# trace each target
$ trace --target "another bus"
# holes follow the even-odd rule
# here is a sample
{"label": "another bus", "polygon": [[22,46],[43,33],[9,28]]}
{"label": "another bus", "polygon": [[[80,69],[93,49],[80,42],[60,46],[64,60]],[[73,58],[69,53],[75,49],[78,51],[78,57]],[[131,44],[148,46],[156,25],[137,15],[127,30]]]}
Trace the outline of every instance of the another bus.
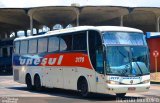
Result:
{"label": "another bus", "polygon": [[14,40],[14,50],[13,58],[14,80],[20,83],[26,84],[28,89],[33,89],[40,90],[44,87],[53,88],[60,88],[79,91],[82,96],[86,96],[90,93],[97,93],[112,94],[114,93],[118,96],[125,96],[126,93],[135,92],[144,92],[149,90],[150,86],[150,77],[148,49],[146,41],[144,35],[142,31],[137,29],[125,27],[109,26],[80,26],[66,29],[51,31],[43,35],[26,37],[22,38],[18,38]]}
{"label": "another bus", "polygon": [[12,73],[12,58],[13,44],[13,39],[3,39],[5,40],[1,40],[0,43],[0,73],[5,73],[3,72],[8,73]]}

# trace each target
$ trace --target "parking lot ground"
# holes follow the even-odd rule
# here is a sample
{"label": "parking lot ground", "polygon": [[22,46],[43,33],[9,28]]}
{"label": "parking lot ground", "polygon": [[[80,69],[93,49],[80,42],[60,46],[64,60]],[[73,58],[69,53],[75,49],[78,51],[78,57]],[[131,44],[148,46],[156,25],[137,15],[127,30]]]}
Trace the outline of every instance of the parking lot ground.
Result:
{"label": "parking lot ground", "polygon": [[84,98],[80,96],[77,92],[68,90],[58,89],[50,89],[46,88],[42,91],[41,92],[31,91],[27,90],[26,85],[24,84],[20,84],[16,82],[13,81],[13,77],[11,76],[0,76],[0,103],[92,103],[120,103],[124,102],[129,103],[133,102],[150,103],[159,103],[160,101],[160,84],[151,84],[151,86],[149,92],[139,93],[129,93],[123,98],[118,98],[114,95],[95,94],[91,94],[90,97]]}

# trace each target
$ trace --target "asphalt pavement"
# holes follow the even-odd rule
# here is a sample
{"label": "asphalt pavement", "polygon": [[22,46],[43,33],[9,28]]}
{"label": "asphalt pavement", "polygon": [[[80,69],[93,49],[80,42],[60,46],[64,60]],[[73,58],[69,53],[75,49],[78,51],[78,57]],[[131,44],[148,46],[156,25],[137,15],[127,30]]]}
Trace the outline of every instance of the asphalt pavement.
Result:
{"label": "asphalt pavement", "polygon": [[85,98],[81,97],[78,92],[74,91],[59,89],[54,88],[54,89],[45,88],[43,91],[39,92],[34,91],[30,91],[27,89],[25,84],[21,84],[14,81],[13,80],[13,76],[6,76],[2,75],[4,76],[0,76],[0,103],[125,103],[134,103],[138,102],[145,103],[159,103],[160,101],[160,84],[151,84],[151,88],[150,88],[149,92],[139,93],[129,93],[123,98],[119,98],[114,95],[95,94],[91,94],[89,97]]}

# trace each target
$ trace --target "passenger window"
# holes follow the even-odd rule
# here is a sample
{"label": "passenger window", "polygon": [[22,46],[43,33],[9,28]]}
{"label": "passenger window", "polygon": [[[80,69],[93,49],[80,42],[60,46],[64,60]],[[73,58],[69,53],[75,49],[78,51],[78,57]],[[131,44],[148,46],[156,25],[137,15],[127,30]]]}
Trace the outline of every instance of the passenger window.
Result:
{"label": "passenger window", "polygon": [[21,41],[20,48],[20,54],[27,54],[28,46],[28,41],[24,40],[26,41]]}
{"label": "passenger window", "polygon": [[18,54],[19,54],[19,52],[20,42],[18,41],[16,42],[15,43],[15,53]]}
{"label": "passenger window", "polygon": [[61,36],[60,39],[60,51],[68,51],[72,50],[72,35],[64,35],[66,36]]}
{"label": "passenger window", "polygon": [[29,53],[37,53],[37,40],[35,39],[31,39],[33,40],[29,40]]}
{"label": "passenger window", "polygon": [[59,38],[57,37],[50,37],[49,40],[48,48],[48,52],[54,52],[59,51]]}
{"label": "passenger window", "polygon": [[87,45],[86,38],[86,32],[77,34],[74,35],[73,33],[73,50],[86,50]]}
{"label": "passenger window", "polygon": [[38,41],[38,53],[48,52],[47,51],[47,38],[40,38]]}

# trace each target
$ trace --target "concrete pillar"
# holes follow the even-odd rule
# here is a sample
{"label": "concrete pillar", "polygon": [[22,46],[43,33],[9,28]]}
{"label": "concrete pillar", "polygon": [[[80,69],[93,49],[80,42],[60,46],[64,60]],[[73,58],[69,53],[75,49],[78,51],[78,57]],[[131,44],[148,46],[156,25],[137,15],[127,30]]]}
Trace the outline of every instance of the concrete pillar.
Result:
{"label": "concrete pillar", "polygon": [[39,34],[39,30],[40,29],[36,28],[36,34]]}
{"label": "concrete pillar", "polygon": [[50,30],[48,31],[52,31],[52,26],[49,26],[49,28]]}
{"label": "concrete pillar", "polygon": [[31,14],[30,16],[30,25],[31,35],[33,35],[33,18]]}
{"label": "concrete pillar", "polygon": [[79,16],[80,14],[78,9],[76,13],[77,14],[76,25],[79,26]]}
{"label": "concrete pillar", "polygon": [[17,36],[17,31],[14,31],[15,35],[15,38],[17,38],[18,34]]}
{"label": "concrete pillar", "polygon": [[75,10],[76,16],[76,26],[79,26],[79,21],[80,11],[77,7]]}
{"label": "concrete pillar", "polygon": [[7,32],[7,38],[10,38],[11,32]]}
{"label": "concrete pillar", "polygon": [[5,33],[4,38],[7,39],[8,37],[8,33]]}
{"label": "concrete pillar", "polygon": [[156,31],[159,32],[159,16],[156,21]]}
{"label": "concrete pillar", "polygon": [[78,3],[72,3],[71,6],[75,7],[76,19],[76,25],[79,26],[79,21],[80,9],[77,7],[80,7],[80,4]]}
{"label": "concrete pillar", "polygon": [[28,35],[27,34],[27,30],[24,30],[24,36],[27,37]]}
{"label": "concrete pillar", "polygon": [[120,26],[123,26],[123,16],[121,16],[120,19]]}

